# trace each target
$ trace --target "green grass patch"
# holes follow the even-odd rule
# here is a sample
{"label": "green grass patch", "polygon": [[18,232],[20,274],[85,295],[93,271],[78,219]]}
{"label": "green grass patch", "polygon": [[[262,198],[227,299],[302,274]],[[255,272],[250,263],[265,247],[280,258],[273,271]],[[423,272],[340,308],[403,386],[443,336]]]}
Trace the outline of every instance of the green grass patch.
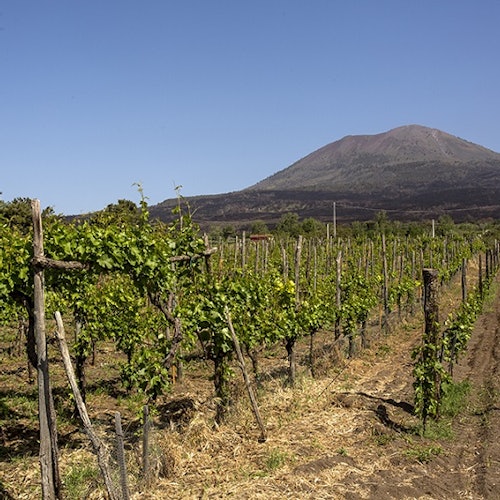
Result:
{"label": "green grass patch", "polygon": [[20,418],[26,418],[32,421],[38,420],[38,396],[31,394],[20,394],[7,397],[2,397],[0,401],[0,406],[1,418],[7,420],[13,418],[19,419]]}
{"label": "green grass patch", "polygon": [[466,380],[458,383],[446,383],[443,387],[443,395],[441,403],[441,415],[445,417],[455,417],[466,409],[468,401],[468,396],[471,390],[470,381]]}
{"label": "green grass patch", "polygon": [[406,455],[410,458],[415,460],[421,463],[428,463],[437,456],[441,454],[443,450],[440,446],[417,446],[406,451]]}
{"label": "green grass patch", "polygon": [[422,426],[417,430],[420,436],[433,440],[450,440],[454,438],[454,433],[452,428],[452,424],[450,419],[443,419],[436,421],[428,420],[426,428],[424,433]]}
{"label": "green grass patch", "polygon": [[268,472],[273,472],[283,467],[286,462],[289,456],[284,452],[278,449],[272,449],[267,456],[264,463],[265,469]]}
{"label": "green grass patch", "polygon": [[72,500],[78,500],[87,498],[90,492],[95,488],[98,483],[99,477],[99,472],[96,466],[88,464],[82,464],[77,466],[73,466],[66,474],[63,480],[66,498]]}
{"label": "green grass patch", "polygon": [[392,348],[390,345],[386,344],[383,344],[379,346],[376,352],[376,355],[382,357],[384,357],[388,355],[392,352]]}
{"label": "green grass patch", "polygon": [[379,446],[383,446],[387,445],[395,440],[395,436],[391,434],[387,433],[383,433],[381,434],[374,434],[373,438],[375,443]]}

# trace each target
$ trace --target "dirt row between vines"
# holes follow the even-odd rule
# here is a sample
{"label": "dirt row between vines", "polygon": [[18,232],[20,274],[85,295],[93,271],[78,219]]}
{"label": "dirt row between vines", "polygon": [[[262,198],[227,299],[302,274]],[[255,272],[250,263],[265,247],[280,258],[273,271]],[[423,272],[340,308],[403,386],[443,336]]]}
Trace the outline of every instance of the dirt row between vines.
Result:
{"label": "dirt row between vines", "polygon": [[[269,436],[265,443],[258,443],[259,433],[242,385],[240,374],[235,367],[234,390],[238,397],[235,406],[226,423],[215,428],[213,422],[214,406],[209,364],[187,365],[184,379],[159,405],[154,421],[151,454],[154,477],[147,486],[137,479],[140,463],[140,423],[136,414],[140,406],[127,397],[117,383],[117,372],[111,352],[98,351],[97,366],[88,369],[94,391],[89,394],[88,404],[91,417],[103,437],[112,445],[113,411],[122,412],[127,439],[128,469],[134,498],[155,499],[171,498],[312,499],[411,499],[500,498],[499,380],[500,340],[500,280],[496,278],[496,294],[487,304],[475,327],[468,351],[455,370],[455,380],[469,380],[472,388],[467,408],[453,422],[448,437],[421,437],[416,431],[419,423],[412,413],[413,388],[411,351],[421,338],[423,318],[420,309],[396,323],[391,334],[381,334],[377,317],[371,323],[371,346],[351,360],[346,360],[331,343],[332,332],[320,332],[316,342],[318,362],[316,379],[311,378],[304,365],[297,388],[284,387],[286,361],[284,349],[265,350],[262,360],[263,386],[258,392],[259,407]],[[18,413],[2,420],[1,437],[0,498],[40,498],[36,421],[27,418],[21,409],[7,408]],[[72,472],[84,468],[95,469],[95,462],[84,434],[67,418],[60,424],[62,477],[68,480]],[[5,394],[26,391],[22,362],[6,364],[2,358],[1,391]],[[440,310],[442,320],[460,295],[458,280],[454,285],[442,289]],[[91,472],[79,491],[82,498],[103,498],[103,490],[97,483],[96,474]],[[57,403],[69,410],[64,378],[57,368],[53,377]],[[307,343],[304,339],[300,354],[303,360],[307,359]],[[59,366],[58,355],[53,353],[54,365]],[[337,357],[337,364],[332,369],[331,360]]]}

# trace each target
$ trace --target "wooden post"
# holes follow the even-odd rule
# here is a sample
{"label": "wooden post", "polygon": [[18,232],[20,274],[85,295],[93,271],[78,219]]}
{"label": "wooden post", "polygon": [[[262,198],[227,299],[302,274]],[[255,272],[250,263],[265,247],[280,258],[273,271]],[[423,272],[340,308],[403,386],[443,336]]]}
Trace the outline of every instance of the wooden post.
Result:
{"label": "wooden post", "polygon": [[281,248],[280,246],[282,263],[283,275],[283,279],[285,282],[288,278],[288,262],[286,250],[285,245],[282,241],[281,244]]}
{"label": "wooden post", "polygon": [[242,236],[241,259],[241,265],[243,272],[245,272],[246,262],[246,235],[245,231],[243,231]]}
{"label": "wooden post", "polygon": [[333,236],[335,240],[337,236],[337,226],[336,207],[336,202],[333,202]]}
{"label": "wooden post", "polygon": [[334,337],[337,341],[340,337],[340,319],[341,297],[341,285],[342,263],[342,250],[339,250],[336,260],[336,314],[335,322],[334,327]]}
{"label": "wooden post", "polygon": [[479,294],[482,299],[483,296],[483,279],[482,260],[482,255],[483,254],[479,253],[478,272],[478,286]]}
{"label": "wooden post", "polygon": [[438,305],[438,271],[434,269],[423,269],[424,291],[424,302],[425,324],[425,332],[432,336],[430,340],[437,340],[439,322]]}
{"label": "wooden post", "polygon": [[[285,339],[285,344],[289,365],[289,383],[291,387],[295,385],[297,369],[296,350],[296,343],[298,334],[297,330],[298,326],[296,326],[294,331],[289,333],[289,334]],[[299,234],[295,249],[294,267],[295,299],[295,309],[298,311],[300,299],[300,267],[302,247],[302,236]]]}
{"label": "wooden post", "polygon": [[94,431],[84,403],[80,393],[73,369],[65,337],[65,330],[60,312],[56,310],[55,317],[57,327],[56,334],[62,356],[67,378],[73,392],[79,413],[86,432],[90,439],[94,450],[97,456],[99,466],[104,479],[109,498],[112,500],[118,500],[118,496],[115,491],[108,467],[108,456],[106,448],[103,442],[97,436]]}
{"label": "wooden post", "polygon": [[300,268],[302,248],[302,243],[303,237],[299,234],[295,250],[295,261],[294,265],[295,281],[295,292],[296,306],[298,307],[299,302],[300,298]]}
{"label": "wooden post", "polygon": [[120,480],[122,495],[122,500],[129,500],[129,494],[127,472],[125,455],[124,446],[124,439],[120,412],[115,412],[115,429],[116,439],[117,459],[119,467],[120,473]]}
{"label": "wooden post", "polygon": [[[439,318],[438,295],[438,270],[425,268],[427,269],[423,269],[424,293],[425,336],[424,347],[422,354],[428,362],[426,363],[430,366],[438,366],[439,351],[437,347],[439,342]],[[427,399],[439,402],[441,398],[441,378],[439,370],[435,369],[434,374],[433,387],[427,390],[434,392],[429,394]],[[429,412],[425,403],[423,413],[424,430]],[[435,417],[439,417],[439,408],[437,408]]]}
{"label": "wooden post", "polygon": [[[37,351],[37,364],[39,408],[40,442],[39,459],[41,470],[42,496],[44,500],[51,500],[59,496],[59,483],[58,460],[56,425],[51,393],[47,353],[45,318],[44,275],[43,266],[34,263],[34,327]],[[44,257],[42,221],[39,200],[34,199],[31,203],[34,234],[33,241],[34,260]]]}
{"label": "wooden post", "polygon": [[245,384],[253,410],[255,416],[261,432],[259,442],[265,442],[267,438],[266,435],[266,430],[263,422],[261,418],[257,402],[252,389],[250,379],[247,372],[244,359],[238,339],[233,326],[228,308],[226,306],[225,312],[227,321],[238,358],[240,368],[242,372]]}
{"label": "wooden post", "polygon": [[260,254],[259,250],[261,241],[257,240],[254,245],[255,250],[254,263],[254,273],[257,275],[259,268],[259,264]]}
{"label": "wooden post", "polygon": [[208,234],[204,233],[204,241],[206,253],[205,256],[205,261],[206,271],[208,275],[211,275],[212,273],[210,257],[210,255],[208,252],[211,248],[209,240]]}
{"label": "wooden post", "polygon": [[330,227],[329,223],[327,223],[326,228],[326,256],[325,260],[326,272],[328,272],[330,268]]}
{"label": "wooden post", "polygon": [[149,455],[149,433],[150,427],[149,412],[149,408],[146,404],[143,409],[143,429],[142,452],[142,471],[144,480],[147,485],[149,481],[149,472],[150,468]]}
{"label": "wooden post", "polygon": [[488,248],[485,253],[485,273],[486,281],[488,281],[490,277],[490,251]]}
{"label": "wooden post", "polygon": [[383,270],[383,319],[382,323],[383,329],[386,333],[388,330],[389,304],[389,300],[388,296],[389,292],[389,285],[387,256],[386,247],[385,233],[382,233],[382,248]]}
{"label": "wooden post", "polygon": [[462,262],[461,277],[462,299],[463,303],[467,302],[468,295],[467,284],[467,259],[463,258]]}

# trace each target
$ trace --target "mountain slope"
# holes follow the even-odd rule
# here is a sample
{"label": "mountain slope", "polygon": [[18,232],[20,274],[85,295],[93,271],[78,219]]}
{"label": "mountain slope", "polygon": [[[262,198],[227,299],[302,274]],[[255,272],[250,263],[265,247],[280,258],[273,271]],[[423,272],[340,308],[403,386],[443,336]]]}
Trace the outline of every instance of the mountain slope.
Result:
{"label": "mountain slope", "polygon": [[479,184],[491,175],[500,172],[500,154],[438,130],[416,125],[410,125],[397,128],[384,133],[373,135],[349,136],[327,145],[308,155],[287,168],[248,188],[252,190],[277,190],[292,189],[349,191],[358,193],[389,188],[406,188],[423,187],[437,183],[454,184],[461,182],[472,182]]}
{"label": "mountain slope", "polygon": [[[485,218],[500,218],[500,154],[438,130],[416,125],[410,125],[396,128],[384,133],[372,135],[349,136],[320,148],[288,167],[242,191],[217,195],[190,197],[188,201],[197,221],[203,226],[226,224],[248,227],[253,221],[260,220],[272,225],[286,212],[296,212],[301,218],[312,217],[325,221],[332,220],[332,202],[337,202],[337,216],[339,221],[367,220],[373,218],[374,211],[385,210],[395,219],[412,220],[436,218],[446,213],[458,221]],[[153,216],[166,220],[171,219],[171,210],[176,204],[176,200],[167,200],[150,209]]]}

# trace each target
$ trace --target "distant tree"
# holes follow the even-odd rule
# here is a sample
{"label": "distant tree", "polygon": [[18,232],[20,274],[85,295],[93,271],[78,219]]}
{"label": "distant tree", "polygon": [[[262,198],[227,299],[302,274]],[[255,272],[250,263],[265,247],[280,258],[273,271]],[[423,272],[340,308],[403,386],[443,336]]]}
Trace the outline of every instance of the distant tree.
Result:
{"label": "distant tree", "polygon": [[351,229],[353,237],[361,237],[367,234],[367,224],[359,221],[353,221],[351,225]]}
{"label": "distant tree", "polygon": [[378,211],[375,217],[375,230],[380,233],[388,232],[389,222],[389,221],[386,210]]}
{"label": "distant tree", "polygon": [[424,234],[428,231],[428,227],[420,222],[411,222],[406,225],[406,229],[405,236],[409,236],[410,237],[415,238]]}
{"label": "distant tree", "polygon": [[301,232],[301,227],[297,213],[285,213],[280,219],[276,227],[276,233],[286,235],[293,237],[297,237]]}
{"label": "distant tree", "polygon": [[231,237],[235,237],[236,235],[236,229],[231,225],[227,225],[222,228],[222,237],[225,239],[227,239]]}
{"label": "distant tree", "polygon": [[438,222],[436,226],[436,235],[443,236],[452,234],[455,230],[455,224],[451,216],[446,214],[439,217]]}
{"label": "distant tree", "polygon": [[96,222],[109,223],[107,222],[119,223],[129,225],[134,225],[139,224],[141,217],[141,209],[133,202],[129,200],[121,199],[115,204],[108,204],[106,208],[94,215],[93,220]]}
{"label": "distant tree", "polygon": [[251,234],[265,234],[269,233],[269,230],[266,224],[262,221],[256,221],[252,224],[251,229]]}
{"label": "distant tree", "polygon": [[301,225],[301,232],[304,236],[313,237],[319,237],[325,234],[325,227],[323,223],[311,217],[304,219]]}
{"label": "distant tree", "polygon": [[[25,234],[31,230],[32,224],[31,199],[29,198],[18,197],[9,202],[0,201],[0,222],[19,229],[23,233]],[[44,218],[55,215],[51,207],[48,207],[43,210],[42,215]]]}

